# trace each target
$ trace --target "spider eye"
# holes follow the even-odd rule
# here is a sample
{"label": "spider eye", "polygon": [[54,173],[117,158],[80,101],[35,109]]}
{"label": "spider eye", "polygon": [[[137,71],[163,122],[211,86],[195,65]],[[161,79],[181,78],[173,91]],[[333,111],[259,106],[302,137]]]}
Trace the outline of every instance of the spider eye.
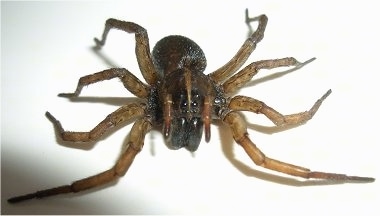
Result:
{"label": "spider eye", "polygon": [[186,109],[188,105],[188,103],[186,99],[181,99],[180,106],[181,110],[186,110]]}
{"label": "spider eye", "polygon": [[197,101],[193,101],[191,104],[192,109],[193,108],[197,108],[198,106],[198,102]]}
{"label": "spider eye", "polygon": [[214,104],[217,105],[225,104],[226,102],[225,98],[221,97],[216,97],[214,100]]}
{"label": "spider eye", "polygon": [[192,92],[191,101],[189,102],[186,94],[184,93],[180,95],[180,97],[178,105],[180,113],[198,113],[200,112],[201,98],[199,94],[195,91]]}

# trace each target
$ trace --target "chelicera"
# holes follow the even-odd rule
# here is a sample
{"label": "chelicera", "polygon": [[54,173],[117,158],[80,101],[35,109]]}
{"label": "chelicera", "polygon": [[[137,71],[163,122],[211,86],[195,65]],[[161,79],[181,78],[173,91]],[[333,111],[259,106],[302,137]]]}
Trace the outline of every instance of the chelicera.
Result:
{"label": "chelicera", "polygon": [[315,58],[302,63],[291,57],[253,62],[240,69],[258,44],[263,38],[267,22],[266,15],[250,18],[246,9],[246,23],[250,26],[251,21],[258,21],[258,27],[246,40],[231,60],[215,71],[206,75],[204,71],[206,67],[206,58],[201,48],[191,39],[177,35],[168,36],[160,40],[150,52],[147,30],[135,23],[111,19],[106,20],[104,33],[101,40],[94,38],[98,49],[104,45],[108,34],[111,29],[116,29],[135,34],[136,46],[136,54],[139,67],[146,83],[142,82],[132,73],[124,68],[113,68],[89,75],[80,78],[75,93],[62,93],[58,96],[71,98],[79,96],[83,87],[97,82],[115,78],[119,78],[126,88],[137,97],[143,99],[144,103],[130,103],[124,105],[109,115],[89,132],[73,132],[64,130],[61,124],[49,112],[45,113],[59,132],[60,137],[65,141],[78,142],[96,141],[109,129],[132,119],[137,119],[131,129],[126,149],[112,168],[98,174],[76,181],[71,184],[43,190],[9,199],[12,203],[34,198],[40,198],[65,193],[78,192],[98,186],[114,180],[124,175],[127,171],[135,157],[143,149],[145,135],[153,128],[161,128],[164,137],[168,146],[173,149],[185,148],[192,152],[198,150],[203,134],[207,143],[210,139],[210,125],[213,120],[219,120],[229,126],[234,139],[245,151],[256,165],[290,175],[305,178],[360,182],[374,182],[374,178],[332,173],[313,171],[306,168],[279,161],[264,155],[248,136],[246,123],[239,111],[245,111],[263,114],[277,126],[300,125],[311,119],[331,91],[330,89],[319,99],[315,103],[310,110],[294,114],[284,115],[270,107],[263,102],[247,96],[231,96],[251,79],[261,69],[270,69],[279,67],[292,66],[296,69],[300,68]]}

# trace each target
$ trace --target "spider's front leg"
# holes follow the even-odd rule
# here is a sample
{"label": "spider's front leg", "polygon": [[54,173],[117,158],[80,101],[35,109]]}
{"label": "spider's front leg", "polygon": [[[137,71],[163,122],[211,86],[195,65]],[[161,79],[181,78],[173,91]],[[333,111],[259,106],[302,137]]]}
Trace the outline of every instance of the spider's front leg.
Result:
{"label": "spider's front leg", "polygon": [[48,112],[46,112],[46,116],[51,120],[55,127],[58,131],[60,136],[64,141],[77,142],[86,142],[93,141],[98,139],[109,129],[117,125],[127,121],[133,118],[140,117],[144,115],[144,106],[140,104],[135,103],[131,103],[123,106],[107,116],[106,118],[91,130],[88,132],[79,132],[65,131],[62,126],[60,122],[52,115]]}
{"label": "spider's front leg", "polygon": [[75,193],[105,184],[125,175],[127,171],[132,163],[135,157],[141,150],[143,146],[146,133],[149,132],[152,126],[150,120],[145,118],[141,118],[134,124],[129,135],[129,139],[128,146],[114,166],[108,170],[93,176],[76,181],[69,185],[65,185],[49,189],[43,190],[28,194],[11,198],[7,202],[14,203],[24,201],[29,199],[38,198],[42,198],[59,194],[68,193]]}
{"label": "spider's front leg", "polygon": [[146,29],[137,24],[132,22],[127,22],[111,18],[106,21],[105,26],[104,32],[103,32],[101,40],[94,38],[96,43],[96,47],[99,48],[105,44],[109,31],[114,28],[130,33],[134,33],[135,35],[136,47],[135,51],[139,67],[143,76],[147,83],[151,85],[155,83],[157,79],[157,74],[153,63],[149,45],[149,40],[148,35]]}
{"label": "spider's front leg", "polygon": [[250,35],[243,44],[232,59],[220,68],[208,75],[216,82],[221,83],[222,82],[239,69],[243,65],[254,50],[256,46],[263,38],[268,19],[266,15],[261,15],[253,18],[249,18],[248,9],[246,9],[246,16],[245,21],[249,27],[251,33],[252,31],[250,26],[250,22],[255,21],[259,22],[258,26],[255,32]]}
{"label": "spider's front leg", "polygon": [[230,126],[234,139],[238,144],[242,146],[245,151],[255,164],[262,167],[272,170],[284,173],[289,175],[296,176],[308,179],[310,178],[335,180],[346,181],[372,182],[376,179],[369,177],[349,176],[344,174],[330,173],[316,171],[312,171],[306,168],[294,165],[276,160],[268,157],[263,154],[249,138],[248,136],[246,123],[242,117],[237,112],[231,111],[222,118],[223,122]]}

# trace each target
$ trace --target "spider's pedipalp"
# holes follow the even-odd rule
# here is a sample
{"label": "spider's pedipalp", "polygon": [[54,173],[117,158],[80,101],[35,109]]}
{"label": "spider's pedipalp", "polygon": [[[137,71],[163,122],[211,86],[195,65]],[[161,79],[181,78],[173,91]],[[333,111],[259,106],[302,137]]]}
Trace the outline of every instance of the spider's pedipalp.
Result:
{"label": "spider's pedipalp", "polygon": [[204,102],[204,106],[202,116],[202,121],[204,122],[205,136],[205,141],[208,142],[210,141],[211,133],[210,129],[211,119],[211,109],[210,96],[206,96]]}

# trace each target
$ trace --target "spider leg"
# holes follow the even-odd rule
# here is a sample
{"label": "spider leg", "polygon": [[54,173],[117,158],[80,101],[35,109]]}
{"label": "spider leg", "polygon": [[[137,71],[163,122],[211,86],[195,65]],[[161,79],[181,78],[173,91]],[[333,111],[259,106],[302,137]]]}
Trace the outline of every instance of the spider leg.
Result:
{"label": "spider leg", "polygon": [[76,181],[69,185],[65,185],[57,187],[39,191],[32,193],[15,197],[8,199],[8,202],[13,203],[24,201],[29,199],[38,198],[42,198],[59,194],[68,193],[74,193],[89,189],[115,180],[120,177],[124,176],[127,171],[132,163],[135,157],[141,150],[143,146],[146,133],[151,129],[151,124],[149,120],[145,118],[142,118],[135,122],[131,130],[127,149],[123,153],[119,159],[116,163],[112,168],[108,170],[93,176]]}
{"label": "spider leg", "polygon": [[263,114],[269,119],[277,126],[298,125],[302,124],[306,122],[312,118],[319,108],[324,100],[326,99],[331,92],[329,89],[321,98],[316,101],[310,110],[303,112],[288,115],[284,115],[280,113],[272,108],[268,106],[263,102],[250,97],[242,96],[236,96],[231,99],[228,105],[229,109],[236,111],[248,111],[253,112],[259,114]]}
{"label": "spider leg", "polygon": [[87,142],[91,141],[96,140],[100,137],[109,129],[119,124],[127,121],[133,118],[138,117],[144,115],[144,110],[143,106],[135,103],[131,103],[123,106],[107,116],[106,118],[91,130],[88,132],[79,132],[65,131],[62,126],[60,122],[52,115],[48,112],[46,112],[46,116],[51,120],[55,127],[58,131],[62,140],[66,141],[77,142]]}
{"label": "spider leg", "polygon": [[128,90],[136,96],[141,98],[145,98],[148,96],[150,88],[142,82],[134,75],[125,68],[112,68],[106,70],[89,75],[81,77],[78,82],[75,92],[71,93],[61,93],[57,96],[64,97],[78,97],[81,92],[83,87],[97,82],[112,79],[116,77],[120,79],[127,90]]}
{"label": "spider leg", "polygon": [[223,122],[230,126],[233,136],[234,140],[240,145],[241,145],[248,155],[256,165],[261,166],[265,168],[283,173],[290,175],[304,178],[309,179],[309,178],[334,180],[347,181],[368,182],[372,182],[376,179],[369,177],[349,176],[344,174],[330,173],[316,171],[312,171],[307,168],[302,167],[294,165],[273,159],[265,156],[248,137],[246,122],[244,120],[238,113],[232,111],[228,113],[222,118]]}
{"label": "spider leg", "polygon": [[297,70],[316,59],[312,58],[302,63],[298,61],[292,57],[288,57],[286,58],[276,59],[257,61],[258,62],[253,62],[245,67],[237,73],[231,77],[226,80],[222,85],[223,89],[226,94],[231,94],[235,92],[245,85],[245,84],[251,80],[253,76],[257,74],[260,69],[271,69],[279,67],[291,66],[295,66],[292,70]]}
{"label": "spider leg", "polygon": [[[248,13],[248,9],[246,9],[246,23],[250,28],[250,22],[255,21],[259,21],[256,31],[251,34],[246,40],[241,47],[237,52],[233,58],[223,66],[215,71],[209,74],[209,75],[215,82],[220,83],[222,82],[239,69],[246,61],[250,55],[254,50],[256,46],[263,38],[268,19],[265,15],[261,15],[253,18],[249,18]],[[251,27],[250,29],[251,33],[252,31]]]}
{"label": "spider leg", "polygon": [[150,51],[148,35],[146,29],[135,23],[131,22],[122,21],[115,19],[111,18],[106,21],[104,31],[101,40],[94,38],[97,48],[99,48],[105,44],[107,36],[110,30],[114,28],[130,33],[134,33],[135,35],[136,46],[135,50],[138,63],[140,69],[143,76],[147,83],[151,85],[155,83],[157,79],[157,75],[152,59]]}

